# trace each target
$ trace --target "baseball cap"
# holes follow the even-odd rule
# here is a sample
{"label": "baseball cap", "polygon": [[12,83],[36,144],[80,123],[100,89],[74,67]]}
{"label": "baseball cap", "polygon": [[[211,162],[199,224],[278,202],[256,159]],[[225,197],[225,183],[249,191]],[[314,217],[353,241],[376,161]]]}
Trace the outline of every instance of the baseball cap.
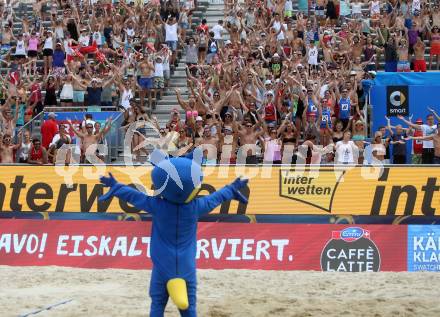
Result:
{"label": "baseball cap", "polygon": [[226,40],[225,43],[225,45],[228,45],[233,43],[229,40]]}
{"label": "baseball cap", "polygon": [[197,116],[196,119],[196,121],[203,121],[203,118],[201,116]]}
{"label": "baseball cap", "polygon": [[276,53],[272,56],[275,58],[279,58],[280,57],[278,53]]}
{"label": "baseball cap", "polygon": [[423,120],[420,118],[419,117],[416,121],[417,124],[423,124]]}
{"label": "baseball cap", "polygon": [[268,79],[268,80],[265,81],[265,85],[272,84],[272,81]]}
{"label": "baseball cap", "polygon": [[55,118],[57,116],[54,112],[50,112],[48,115],[49,118]]}

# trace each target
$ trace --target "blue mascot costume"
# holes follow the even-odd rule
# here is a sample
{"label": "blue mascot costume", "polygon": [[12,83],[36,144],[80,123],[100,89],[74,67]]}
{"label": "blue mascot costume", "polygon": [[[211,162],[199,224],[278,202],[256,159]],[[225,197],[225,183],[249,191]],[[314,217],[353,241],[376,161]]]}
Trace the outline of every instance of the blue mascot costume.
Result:
{"label": "blue mascot costume", "polygon": [[198,218],[210,212],[216,207],[226,201],[234,199],[247,204],[247,199],[238,191],[247,185],[247,180],[237,179],[232,183],[210,195],[199,198],[195,198],[199,190],[203,177],[200,162],[203,155],[198,149],[186,157],[168,158],[163,153],[156,150],[150,156],[151,163],[155,166],[151,174],[153,184],[157,195],[149,196],[131,187],[118,183],[110,173],[108,177],[101,177],[101,183],[110,188],[108,192],[99,199],[106,200],[114,196],[130,203],[140,210],[144,210],[152,215],[151,248],[151,257],[153,266],[149,293],[152,301],[150,312],[151,317],[163,316],[169,296],[179,309],[181,316],[196,316],[196,240]]}

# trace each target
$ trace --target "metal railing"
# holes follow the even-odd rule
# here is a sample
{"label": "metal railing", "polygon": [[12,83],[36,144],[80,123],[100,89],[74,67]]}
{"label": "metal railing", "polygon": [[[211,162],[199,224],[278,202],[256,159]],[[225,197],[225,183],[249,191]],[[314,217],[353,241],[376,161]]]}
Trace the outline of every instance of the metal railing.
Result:
{"label": "metal railing", "polygon": [[[110,163],[118,159],[120,150],[123,146],[124,139],[124,135],[123,130],[119,129],[124,119],[123,114],[121,111],[112,121],[112,125],[109,132],[105,137],[107,144],[108,149],[108,153],[105,158],[106,163]],[[36,137],[41,138],[41,126],[46,114],[50,112],[75,111],[82,112],[87,112],[88,107],[70,107],[66,109],[66,107],[45,107],[43,111],[38,114],[24,125],[17,130],[16,137],[16,142],[18,142],[18,132],[29,130],[31,137],[31,139]],[[101,112],[112,111],[117,111],[116,107],[105,107],[106,111]]]}

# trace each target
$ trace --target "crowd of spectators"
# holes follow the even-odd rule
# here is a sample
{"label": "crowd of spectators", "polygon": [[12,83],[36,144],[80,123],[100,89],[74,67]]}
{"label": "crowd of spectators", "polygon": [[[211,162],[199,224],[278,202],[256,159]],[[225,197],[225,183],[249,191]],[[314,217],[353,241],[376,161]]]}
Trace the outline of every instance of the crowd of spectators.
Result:
{"label": "crowd of spectators", "polygon": [[[341,0],[305,0],[225,1],[224,18],[210,28],[205,18],[197,25],[192,24],[192,14],[197,1],[110,1],[40,0],[33,3],[33,16],[27,16],[23,2],[11,0],[2,5],[1,61],[8,74],[1,76],[0,157],[2,163],[22,162],[42,164],[53,163],[55,150],[75,138],[81,146],[82,162],[87,162],[84,155],[89,145],[101,143],[112,122],[108,121],[104,127],[96,126],[85,118],[79,128],[69,122],[57,126],[54,112],[42,127],[43,140],[31,135],[23,126],[45,108],[72,109],[76,107],[98,111],[115,108],[125,113],[121,131],[128,130],[132,122],[139,125],[132,142],[135,159],[139,159],[146,150],[140,146],[147,137],[146,130],[140,123],[151,123],[167,141],[166,147],[170,152],[181,154],[196,146],[205,147],[204,164],[266,163],[359,164],[370,163],[375,159],[385,163],[403,164],[412,153],[414,162],[428,164],[440,161],[440,144],[435,121],[440,119],[432,108],[425,122],[401,117],[403,125],[383,127],[371,132],[368,99],[368,90],[378,71],[396,72],[425,71],[439,67],[440,45],[440,12],[437,2],[420,0],[357,1]],[[181,109],[172,109],[167,125],[161,126],[152,114],[168,85],[180,60],[186,63],[188,98],[178,89],[174,89]],[[406,142],[414,142],[413,153],[407,152]],[[22,29],[13,33],[17,21]]]}

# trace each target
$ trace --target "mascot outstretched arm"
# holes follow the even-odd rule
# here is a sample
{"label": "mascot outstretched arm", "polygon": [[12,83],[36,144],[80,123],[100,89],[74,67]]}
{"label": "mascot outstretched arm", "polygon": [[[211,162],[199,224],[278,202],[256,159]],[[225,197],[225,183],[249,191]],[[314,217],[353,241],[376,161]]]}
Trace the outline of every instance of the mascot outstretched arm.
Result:
{"label": "mascot outstretched arm", "polygon": [[99,199],[103,201],[114,196],[132,204],[139,209],[149,212],[152,216],[151,247],[151,257],[153,265],[149,294],[152,301],[150,311],[150,317],[160,317],[164,315],[165,307],[170,297],[178,308],[182,316],[196,316],[196,245],[197,223],[200,216],[210,212],[216,207],[226,201],[234,199],[247,204],[247,199],[240,193],[240,189],[246,186],[248,181],[237,178],[234,182],[211,194],[200,198],[195,198],[202,181],[202,168],[194,159],[180,157],[178,158],[165,158],[156,163],[151,175],[156,194],[155,196],[149,196],[131,187],[118,183],[111,174],[107,177],[101,177],[101,183],[110,188],[108,192]]}

